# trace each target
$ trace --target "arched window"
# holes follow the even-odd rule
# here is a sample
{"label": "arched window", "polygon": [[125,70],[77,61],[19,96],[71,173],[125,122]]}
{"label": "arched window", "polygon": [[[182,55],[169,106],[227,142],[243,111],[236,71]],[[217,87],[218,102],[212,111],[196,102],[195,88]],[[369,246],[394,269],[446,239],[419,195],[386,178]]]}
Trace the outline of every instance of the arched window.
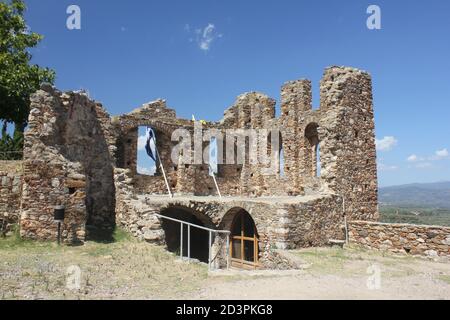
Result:
{"label": "arched window", "polygon": [[305,153],[307,169],[307,173],[308,171],[312,177],[319,177],[321,171],[320,148],[320,142],[318,132],[318,125],[315,123],[311,123],[306,127],[305,132],[305,137],[307,143]]}
{"label": "arched window", "polygon": [[[284,153],[283,141],[281,132],[278,130],[272,130],[268,132],[267,141],[267,147],[268,151],[267,153],[269,157],[272,166],[272,161],[275,161],[276,167],[276,173],[283,177],[285,172]],[[278,140],[276,139],[278,135]]]}
{"label": "arched window", "polygon": [[147,137],[146,135],[147,131],[147,127],[141,126],[138,130],[137,153],[137,173],[143,175],[147,175],[152,176],[156,175],[157,171],[158,160],[156,150],[155,142],[157,138],[154,130],[152,128],[153,139],[150,139],[150,148],[153,158],[149,156],[146,150],[147,141]]}
{"label": "arched window", "polygon": [[217,176],[219,171],[218,168],[218,146],[217,139],[218,138],[214,137],[210,139],[209,150],[209,175],[212,176],[214,175]]}

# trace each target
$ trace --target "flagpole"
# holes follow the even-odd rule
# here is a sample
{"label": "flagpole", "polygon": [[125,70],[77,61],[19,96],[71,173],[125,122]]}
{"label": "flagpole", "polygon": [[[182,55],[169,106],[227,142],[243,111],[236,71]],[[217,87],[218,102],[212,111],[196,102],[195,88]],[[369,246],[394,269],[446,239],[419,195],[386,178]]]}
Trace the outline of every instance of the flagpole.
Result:
{"label": "flagpole", "polygon": [[220,198],[222,198],[222,196],[217,182],[214,171],[211,165],[209,163],[210,170],[211,168],[212,175],[217,191]]}
{"label": "flagpole", "polygon": [[[209,162],[208,165],[212,173],[212,175],[215,185],[217,191],[220,198],[222,198],[222,196],[216,179],[214,171],[211,165],[210,164]],[[192,121],[195,122],[196,122],[196,119],[194,115],[192,115]],[[202,122],[201,120],[200,123]]]}
{"label": "flagpole", "polygon": [[156,141],[154,137],[155,136],[152,136],[152,140],[153,140],[155,146],[155,150],[157,155],[158,160],[160,163],[160,167],[162,171],[166,186],[168,191],[171,198],[173,198],[173,195],[170,188],[166,175],[163,165],[163,164],[160,157],[159,152],[157,148]]}

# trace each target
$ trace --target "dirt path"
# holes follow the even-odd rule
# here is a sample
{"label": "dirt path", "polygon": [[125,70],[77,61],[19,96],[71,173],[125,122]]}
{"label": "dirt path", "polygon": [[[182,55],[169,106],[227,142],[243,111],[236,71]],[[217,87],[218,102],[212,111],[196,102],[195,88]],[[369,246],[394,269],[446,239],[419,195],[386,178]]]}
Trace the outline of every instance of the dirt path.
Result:
{"label": "dirt path", "polygon": [[370,252],[352,249],[347,250],[335,249],[313,249],[295,252],[305,260],[312,263],[311,267],[295,275],[289,275],[284,276],[282,271],[276,276],[265,277],[261,276],[253,279],[247,275],[224,278],[211,279],[192,299],[236,299],[240,300],[265,299],[361,299],[365,300],[380,299],[441,299],[450,300],[450,264],[446,262],[435,262],[418,258],[387,256],[374,252]]}
{"label": "dirt path", "polygon": [[309,274],[294,276],[260,279],[245,280],[217,283],[212,283],[190,298],[195,299],[217,300],[215,299],[236,300],[285,299],[289,300],[318,299],[361,299],[365,300],[400,299],[450,299],[450,286],[446,283],[423,276],[412,276],[396,279],[384,279],[379,290],[369,290],[366,285],[367,278],[363,277],[347,278],[331,275],[314,276]]}

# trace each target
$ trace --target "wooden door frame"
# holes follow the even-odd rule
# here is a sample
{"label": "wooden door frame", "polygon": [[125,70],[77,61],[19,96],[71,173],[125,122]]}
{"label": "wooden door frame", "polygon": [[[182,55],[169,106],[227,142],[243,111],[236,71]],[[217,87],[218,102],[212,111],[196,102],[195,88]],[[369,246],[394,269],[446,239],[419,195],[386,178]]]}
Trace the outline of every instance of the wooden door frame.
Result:
{"label": "wooden door frame", "polygon": [[[233,265],[238,265],[242,268],[249,267],[256,269],[259,265],[259,242],[256,225],[253,219],[247,211],[241,209],[233,219],[231,226],[231,232],[233,232],[234,227],[238,217],[240,217],[241,221],[241,226],[240,235],[230,235],[231,242],[230,249],[230,258]],[[244,245],[245,241],[252,241],[254,249],[254,261],[248,261],[244,259],[245,255]],[[244,233],[244,219],[246,215],[250,218],[253,226],[254,236],[252,237],[247,237]],[[234,240],[240,241],[241,247],[241,259],[233,258],[233,244]]]}

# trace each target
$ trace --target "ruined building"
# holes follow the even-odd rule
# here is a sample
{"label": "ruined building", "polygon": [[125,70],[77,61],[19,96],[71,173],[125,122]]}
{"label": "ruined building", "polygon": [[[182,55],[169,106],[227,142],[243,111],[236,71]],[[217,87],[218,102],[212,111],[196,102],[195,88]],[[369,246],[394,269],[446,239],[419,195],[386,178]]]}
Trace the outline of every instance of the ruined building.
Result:
{"label": "ruined building", "polygon": [[[234,105],[227,109],[221,121],[203,123],[202,130],[223,134],[228,145],[248,150],[251,139],[227,141],[226,131],[230,129],[268,130],[266,148],[258,147],[258,153],[278,154],[279,160],[275,171],[266,174],[267,165],[252,162],[247,155],[241,163],[219,163],[216,177],[222,197],[218,195],[208,163],[183,163],[181,154],[174,162],[171,153],[178,141],[173,141],[174,132],[180,129],[196,137],[195,121],[178,118],[175,111],[167,107],[163,99],[151,102],[127,114],[111,118],[100,104],[89,99],[86,94],[71,92],[63,93],[45,84],[32,98],[29,128],[26,133],[19,206],[21,235],[27,239],[55,240],[56,226],[53,221],[53,209],[57,204],[67,207],[62,235],[67,243],[82,243],[98,230],[112,230],[117,224],[140,239],[164,245],[171,251],[178,252],[188,248],[180,248],[180,225],[156,215],[167,216],[216,230],[227,230],[231,232],[230,252],[234,263],[256,267],[275,267],[283,263],[276,250],[328,245],[331,239],[346,239],[345,229],[354,221],[376,222],[378,218],[377,207],[377,174],[371,78],[369,74],[352,68],[332,67],[326,70],[320,84],[320,107],[313,110],[311,84],[307,79],[289,82],[282,87],[280,117],[275,116],[275,100],[261,93],[251,92],[239,96]],[[138,174],[137,163],[138,129],[141,125],[151,127],[156,135],[156,145],[173,197],[169,197],[158,159],[154,176]],[[190,255],[205,262],[208,258],[208,232],[191,227]],[[224,255],[224,239],[217,233],[212,240],[219,266]],[[272,150],[272,136],[279,133],[279,150]],[[225,159],[230,149],[219,143],[218,151]],[[189,156],[194,156],[204,148],[196,149],[192,141]],[[359,223],[354,235],[366,239]],[[204,138],[202,148],[212,141]]]}

